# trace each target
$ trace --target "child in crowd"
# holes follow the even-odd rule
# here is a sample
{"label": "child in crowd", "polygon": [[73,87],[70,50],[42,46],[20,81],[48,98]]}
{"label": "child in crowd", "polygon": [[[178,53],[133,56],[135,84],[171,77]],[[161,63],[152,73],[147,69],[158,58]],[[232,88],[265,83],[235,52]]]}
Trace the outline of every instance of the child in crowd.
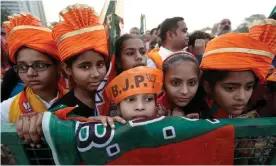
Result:
{"label": "child in crowd", "polygon": [[1,103],[1,123],[16,123],[21,115],[33,112],[45,112],[55,102],[65,94],[66,92],[58,83],[60,69],[58,51],[52,36],[51,30],[40,25],[40,20],[29,14],[22,13],[9,17],[9,22],[4,22],[4,26],[6,29],[7,40],[10,59],[15,64],[14,69],[18,74],[20,78],[25,84],[25,89],[17,95]]}
{"label": "child in crowd", "polygon": [[[164,108],[169,112],[164,113],[169,115],[178,116],[186,116],[192,118],[206,117],[203,107],[207,107],[203,99],[202,90],[198,92],[200,77],[200,72],[199,65],[196,58],[190,53],[182,51],[183,52],[177,52],[172,54],[164,60],[162,67],[163,69],[163,78],[164,76],[163,84],[163,88],[165,93],[157,99],[158,108]],[[162,115],[163,113],[160,111],[164,109],[159,109],[159,113]]]}
{"label": "child in crowd", "polygon": [[135,35],[127,34],[125,34],[118,39],[115,44],[116,68],[117,75],[124,71],[138,66],[146,66],[147,59],[146,50],[145,44],[142,39]]}
{"label": "child in crowd", "polygon": [[256,23],[251,26],[248,34],[231,33],[220,36],[210,41],[207,45],[200,67],[203,72],[202,80],[203,82],[203,86],[207,95],[206,100],[212,115],[216,118],[231,118],[239,116],[243,113],[257,83],[261,83],[264,81],[269,69],[273,58],[276,53],[276,47],[275,43],[276,37],[276,27],[275,20],[267,19]]}
{"label": "child in crowd", "polygon": [[126,120],[143,119],[147,119],[156,117],[156,97],[158,93],[160,93],[162,86],[162,71],[155,69],[149,67],[141,66],[124,71],[110,82],[106,89],[106,91],[109,97],[117,106],[117,108],[120,113],[120,117]]}
{"label": "child in crowd", "polygon": [[[108,35],[104,26],[99,21],[99,19],[93,8],[83,4],[75,4],[77,5],[69,6],[60,12],[60,16],[63,17],[64,21],[57,23],[53,29],[53,37],[56,42],[60,54],[60,58],[62,62],[62,68],[72,81],[72,88],[70,92],[58,101],[51,107],[51,111],[55,111],[60,106],[69,107],[73,108],[70,113],[71,114],[87,118],[104,114],[109,108],[109,102],[101,95],[107,82],[106,76],[108,72],[109,57],[108,44]],[[97,104],[100,104],[103,103],[99,108]]]}

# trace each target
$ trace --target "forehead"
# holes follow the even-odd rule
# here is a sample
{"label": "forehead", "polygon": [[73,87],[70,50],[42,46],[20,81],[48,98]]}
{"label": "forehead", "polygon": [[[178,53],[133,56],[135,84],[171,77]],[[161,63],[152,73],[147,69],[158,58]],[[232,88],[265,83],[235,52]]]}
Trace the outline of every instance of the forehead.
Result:
{"label": "forehead", "polygon": [[104,60],[104,59],[103,55],[100,54],[92,50],[88,50],[90,51],[86,51],[79,55],[75,62],[77,62],[75,63],[86,61],[91,62],[93,62],[91,63],[96,62],[100,60]]}
{"label": "forehead", "polygon": [[123,45],[123,49],[130,49],[128,48],[136,49],[143,48],[145,47],[143,41],[140,39],[136,38],[133,38],[129,39],[125,41],[124,41]]}
{"label": "forehead", "polygon": [[198,67],[195,63],[188,60],[187,61],[181,60],[176,62],[175,62],[169,65],[169,69],[167,73],[165,73],[165,76],[168,77],[175,77],[185,79],[190,79],[192,76],[193,78],[198,76],[198,72],[199,68]]}
{"label": "forehead", "polygon": [[245,84],[250,82],[255,81],[256,78],[255,77],[254,73],[251,71],[235,71],[228,73],[228,75],[225,79],[220,82],[225,83],[230,83]]}
{"label": "forehead", "polygon": [[183,21],[178,21],[177,24],[179,29],[187,29],[186,23],[182,20]]}
{"label": "forehead", "polygon": [[22,62],[31,63],[36,61],[40,61],[51,62],[50,58],[48,57],[47,56],[47,55],[43,53],[30,48],[24,48],[20,50],[17,55],[17,62]]}

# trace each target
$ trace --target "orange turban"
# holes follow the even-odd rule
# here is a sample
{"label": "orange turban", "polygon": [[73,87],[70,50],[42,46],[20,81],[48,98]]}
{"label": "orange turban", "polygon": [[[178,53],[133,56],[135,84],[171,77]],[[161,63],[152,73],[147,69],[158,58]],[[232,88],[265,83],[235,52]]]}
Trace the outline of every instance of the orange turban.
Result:
{"label": "orange turban", "polygon": [[265,19],[267,20],[258,21],[253,24],[250,28],[248,33],[243,34],[239,33],[233,33],[222,35],[210,41],[207,45],[200,67],[203,70],[216,70],[239,71],[252,70],[262,83],[263,82],[267,74],[275,54],[276,54],[276,21],[271,19]]}
{"label": "orange turban", "polygon": [[64,20],[54,26],[53,31],[53,37],[55,40],[59,50],[60,56],[61,61],[65,61],[69,58],[89,50],[93,50],[104,55],[107,60],[109,54],[108,49],[108,40],[106,31],[104,25],[99,23],[99,19],[95,12],[93,8],[83,4],[76,4],[72,6],[69,6],[61,11],[60,15]]}
{"label": "orange turban", "polygon": [[22,13],[18,14],[16,14],[12,16],[8,16],[9,20],[3,23],[6,30],[6,34],[8,46],[9,54],[10,58],[13,63],[16,63],[15,56],[18,50],[23,46],[28,47],[47,54],[54,57],[54,58],[59,59],[58,52],[55,41],[53,39],[51,30],[47,28],[40,25],[40,20],[30,14]]}
{"label": "orange turban", "polygon": [[137,94],[142,94],[147,93],[152,94],[156,94],[160,93],[162,86],[163,73],[161,70],[148,67],[144,66],[140,66],[142,67],[137,67],[127,70],[123,72],[118,76],[113,79],[108,85],[106,89],[106,92],[113,103],[117,104],[121,102],[121,101],[130,96]]}

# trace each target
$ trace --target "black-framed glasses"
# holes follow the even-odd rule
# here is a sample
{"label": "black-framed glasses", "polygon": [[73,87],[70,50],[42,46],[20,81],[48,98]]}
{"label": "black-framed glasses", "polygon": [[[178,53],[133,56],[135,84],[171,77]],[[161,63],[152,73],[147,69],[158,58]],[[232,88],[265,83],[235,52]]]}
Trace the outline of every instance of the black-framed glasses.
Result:
{"label": "black-framed glasses", "polygon": [[26,73],[29,69],[30,67],[36,71],[38,72],[40,71],[44,71],[48,69],[48,67],[52,66],[54,64],[39,63],[35,63],[31,65],[24,65],[22,64],[18,65],[14,65],[13,68],[16,72],[21,73]]}

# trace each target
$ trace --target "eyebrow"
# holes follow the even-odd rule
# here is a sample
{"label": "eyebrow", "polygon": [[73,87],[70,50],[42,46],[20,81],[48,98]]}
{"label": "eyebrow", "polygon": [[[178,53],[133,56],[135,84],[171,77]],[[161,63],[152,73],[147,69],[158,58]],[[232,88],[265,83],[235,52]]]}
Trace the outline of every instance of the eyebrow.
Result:
{"label": "eyebrow", "polygon": [[[31,62],[32,64],[37,63],[52,63],[47,61],[41,60],[36,60],[38,61],[33,61]],[[23,63],[27,64],[27,62],[23,61],[19,61],[16,63]]]}
{"label": "eyebrow", "polygon": [[[225,83],[222,84],[224,85],[229,85],[238,86],[243,85],[241,83],[229,82]],[[249,84],[253,84],[256,82],[254,81],[249,81],[251,82],[247,82],[246,85]]]}

